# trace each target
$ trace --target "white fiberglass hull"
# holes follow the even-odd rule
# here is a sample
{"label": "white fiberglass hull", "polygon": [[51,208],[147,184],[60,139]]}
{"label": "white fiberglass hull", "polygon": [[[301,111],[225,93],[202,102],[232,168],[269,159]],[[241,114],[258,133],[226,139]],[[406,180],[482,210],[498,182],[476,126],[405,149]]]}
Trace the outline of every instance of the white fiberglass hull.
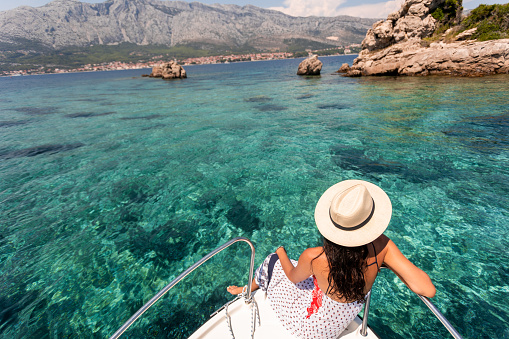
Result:
{"label": "white fiberglass hull", "polygon": [[[256,323],[256,328],[254,334],[254,338],[261,339],[295,339],[282,325],[279,321],[276,315],[270,306],[269,302],[264,292],[259,290],[254,292],[254,298],[258,306],[260,318],[260,326]],[[228,310],[234,335],[236,339],[246,339],[251,338],[252,318],[252,310],[251,305],[246,304],[242,298],[228,306]],[[231,339],[232,337],[225,316],[225,309],[223,309],[203,325],[193,334],[188,339]],[[360,334],[362,320],[357,316],[339,338],[350,339],[356,338],[363,339],[380,339],[368,326],[367,336],[365,337]]]}

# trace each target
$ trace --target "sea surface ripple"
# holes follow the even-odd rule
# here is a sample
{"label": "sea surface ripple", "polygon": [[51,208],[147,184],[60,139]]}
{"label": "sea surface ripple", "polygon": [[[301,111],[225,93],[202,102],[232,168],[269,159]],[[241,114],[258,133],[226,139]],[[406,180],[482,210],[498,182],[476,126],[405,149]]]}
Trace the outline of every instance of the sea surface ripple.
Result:
{"label": "sea surface ripple", "polygon": [[[332,73],[344,62],[352,62],[353,56],[322,58],[325,66],[321,77],[296,77],[298,60],[187,66],[188,79],[171,82],[140,77],[145,70],[0,78],[0,338],[107,338],[161,288],[205,254],[234,237],[246,236],[257,246],[256,265],[281,244],[296,259],[302,250],[320,243],[313,216],[315,205],[323,190],[344,179],[364,179],[383,187],[393,202],[393,218],[386,233],[412,261],[428,273],[439,290],[433,301],[465,338],[508,338],[509,304],[509,76],[470,78],[438,77],[409,78],[405,77],[345,78]],[[210,261],[173,289],[125,333],[128,338],[187,338],[209,314],[230,299],[225,286],[246,283],[250,251],[240,243]],[[449,335],[422,302],[388,269],[376,279],[371,306],[370,324],[383,338],[443,338]]]}

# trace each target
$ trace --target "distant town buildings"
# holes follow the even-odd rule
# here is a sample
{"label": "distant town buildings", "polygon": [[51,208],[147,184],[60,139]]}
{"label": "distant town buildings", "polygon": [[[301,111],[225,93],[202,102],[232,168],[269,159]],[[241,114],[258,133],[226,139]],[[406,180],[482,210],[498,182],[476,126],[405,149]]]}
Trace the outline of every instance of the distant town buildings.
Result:
{"label": "distant town buildings", "polygon": [[[10,71],[3,71],[0,76],[17,76],[37,74],[60,73],[89,72],[119,70],[140,69],[151,68],[159,64],[165,56],[161,55],[152,58],[152,61],[131,63],[129,62],[122,62],[116,61],[107,63],[95,64],[88,64],[74,69],[70,69],[50,67],[40,67],[26,70]],[[177,61],[182,65],[204,64],[212,64],[249,61],[273,60],[282,59],[293,58],[295,54],[287,52],[269,52],[265,53],[257,53],[237,55],[224,55],[193,58],[189,58]],[[332,48],[327,50],[329,55],[333,55],[348,54],[360,49],[360,44],[356,44],[345,47]],[[318,51],[307,51],[311,54]]]}
{"label": "distant town buildings", "polygon": [[225,55],[196,58],[189,58],[181,61],[184,65],[197,64],[207,64],[226,63],[231,62],[252,61],[271,60],[291,58],[293,57],[293,53],[281,52],[274,53],[256,53],[252,54],[232,55],[223,56]]}

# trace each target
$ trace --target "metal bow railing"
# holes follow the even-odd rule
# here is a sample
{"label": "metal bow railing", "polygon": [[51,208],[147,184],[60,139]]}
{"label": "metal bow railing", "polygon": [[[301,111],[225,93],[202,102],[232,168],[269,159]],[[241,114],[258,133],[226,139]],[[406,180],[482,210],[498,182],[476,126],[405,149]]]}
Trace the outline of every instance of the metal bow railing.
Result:
{"label": "metal bow railing", "polygon": [[[417,294],[417,295],[426,305],[444,326],[455,339],[463,339],[459,333],[446,318],[438,309],[427,297]],[[361,332],[360,332],[362,336],[367,336],[367,324],[368,320],[370,303],[371,299],[371,293],[369,293],[365,303],[362,323]],[[383,266],[380,268],[388,268]]]}
{"label": "metal bow railing", "polygon": [[235,243],[241,241],[248,243],[251,249],[251,255],[249,276],[249,280],[247,286],[247,293],[246,300],[251,300],[251,286],[253,278],[255,250],[253,245],[249,239],[242,237],[238,237],[229,241],[211,252],[190,267],[167,285],[144,305],[109,338],[112,339],[117,339],[144,313],[160,299],[165,294],[178,283],[197,268],[214,256]]}
{"label": "metal bow railing", "polygon": [[[164,295],[179,282],[196,269],[211,258],[233,244],[240,241],[248,243],[251,249],[251,258],[250,263],[249,278],[247,286],[245,300],[250,301],[251,299],[251,287],[253,278],[255,250],[253,245],[249,239],[242,237],[237,237],[227,242],[209,253],[182,273],[167,285],[145,304],[114,333],[109,339],[117,339],[144,313],[160,299]],[[426,297],[417,294],[420,298],[450,333],[455,339],[463,339],[459,333],[431,301]],[[367,336],[367,327],[371,297],[371,293],[369,293],[365,303],[362,324],[360,334],[363,336]]]}

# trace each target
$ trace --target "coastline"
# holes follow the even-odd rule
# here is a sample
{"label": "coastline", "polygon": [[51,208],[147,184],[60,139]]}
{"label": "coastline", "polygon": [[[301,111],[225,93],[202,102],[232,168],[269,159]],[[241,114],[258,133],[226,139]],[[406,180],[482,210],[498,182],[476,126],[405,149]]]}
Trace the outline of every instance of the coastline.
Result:
{"label": "coastline", "polygon": [[[56,75],[63,74],[90,73],[131,70],[141,70],[145,69],[149,70],[153,67],[160,63],[156,63],[156,64],[149,66],[132,68],[128,67],[119,69],[109,69],[87,70],[71,70],[63,72],[50,72],[38,73],[22,74],[16,73],[19,75],[0,75],[0,78],[13,78],[30,76],[41,75],[48,75],[52,74]],[[219,65],[223,64],[244,63],[281,60],[304,59],[307,57],[290,57],[286,58],[263,59],[257,60],[247,60],[231,61],[228,63],[221,62],[211,63],[203,63],[187,64],[183,64],[183,66],[188,67],[202,65]],[[350,53],[346,54],[339,54],[323,56],[319,56],[319,58],[325,58],[343,56],[352,56],[359,55],[356,53]]]}

